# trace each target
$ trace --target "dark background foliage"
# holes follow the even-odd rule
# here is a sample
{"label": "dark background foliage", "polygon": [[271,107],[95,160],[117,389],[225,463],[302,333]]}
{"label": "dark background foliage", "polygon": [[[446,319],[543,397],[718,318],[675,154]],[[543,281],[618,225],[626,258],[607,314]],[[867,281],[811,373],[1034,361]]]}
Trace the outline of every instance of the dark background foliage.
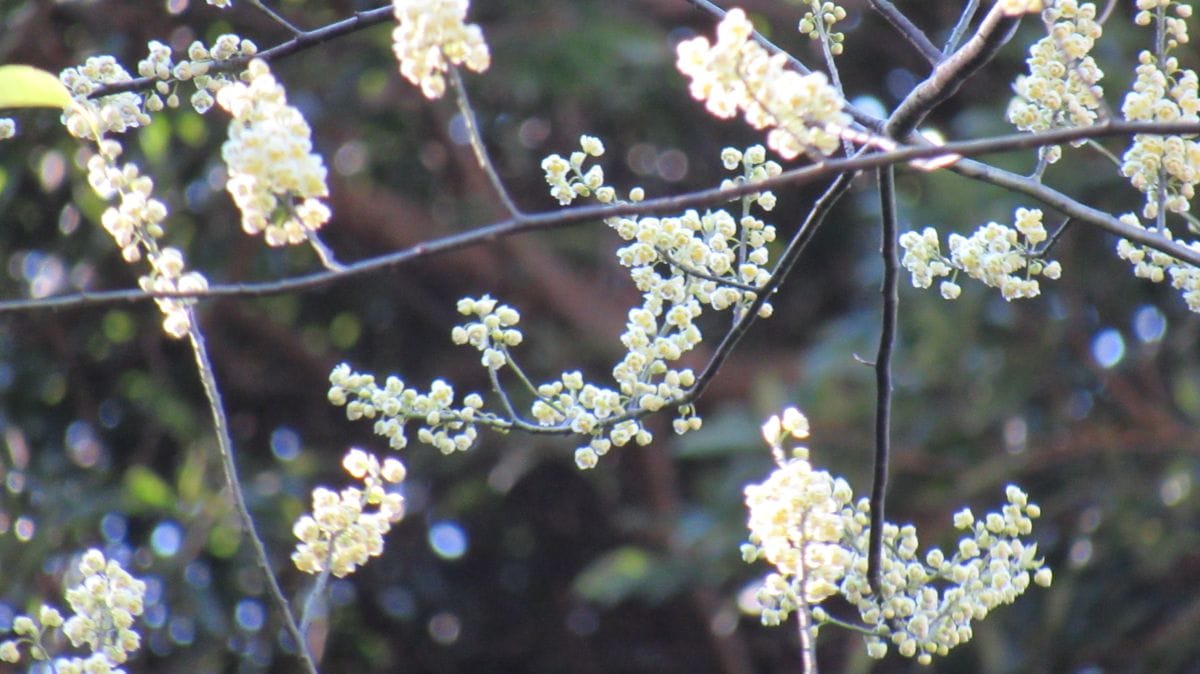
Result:
{"label": "dark background foliage", "polygon": [[[856,358],[872,359],[878,330],[880,268],[873,177],[863,175],[824,227],[776,300],[776,316],[756,326],[700,403],[704,431],[676,439],[665,417],[652,419],[654,445],[617,450],[590,473],[574,469],[571,440],[487,434],[472,452],[447,458],[417,444],[404,451],[410,513],[390,534],[384,555],[333,587],[322,666],[326,672],[785,672],[799,669],[794,628],[763,628],[736,604],[766,568],[741,563],[737,547],[745,535],[741,488],[771,469],[757,425],[787,403],[798,403],[812,419],[814,460],[869,492],[874,374]],[[1200,658],[1200,516],[1196,491],[1200,381],[1196,344],[1199,323],[1172,291],[1133,279],[1109,236],[1077,224],[1055,248],[1065,274],[1037,299],[1012,304],[969,282],[956,303],[907,286],[902,290],[891,519],[918,523],[924,544],[952,544],[951,513],[966,504],[980,511],[1000,505],[1005,484],[1018,481],[1045,510],[1034,534],[1056,580],[976,625],[976,640],[933,666],[939,672],[1196,672]],[[277,622],[222,488],[207,408],[186,346],[164,338],[154,306],[145,303],[0,314],[0,531],[0,627],[41,599],[61,603],[61,581],[75,551],[99,545],[151,581],[144,651],[129,669],[135,672],[296,671],[276,646]],[[519,351],[535,377],[580,368],[601,380],[621,353],[617,338],[637,294],[613,256],[619,239],[598,222],[513,238],[288,296],[204,301],[201,314],[232,421],[247,493],[287,593],[299,595],[309,582],[290,566],[291,526],[317,484],[342,485],[339,457],[353,444],[384,452],[384,443],[325,402],[328,371],[340,361],[423,386],[442,376],[462,391],[487,389],[475,352],[450,345],[457,298],[489,292],[522,310],[526,340]],[[718,151],[762,140],[740,122],[709,118],[673,68],[673,44],[698,32],[711,34],[713,20],[684,0],[497,0],[471,8],[493,51],[491,71],[466,77],[489,147],[519,206],[532,211],[554,209],[537,165],[546,154],[573,150],[581,132],[603,137],[610,182],[660,196],[713,185],[722,177]],[[334,215],[325,239],[346,262],[486,224],[504,215],[467,147],[456,141],[457,111],[450,99],[428,104],[397,72],[383,24],[278,62],[273,68],[307,118],[329,169]],[[19,112],[20,137],[0,144],[0,288],[4,298],[134,286],[139,271],[124,264],[97,222],[102,208],[77,165],[79,148],[45,112]],[[240,233],[219,158],[225,120],[180,109],[124,141],[171,207],[168,236],[213,283],[266,280],[315,268],[308,250],[274,251]],[[0,61],[60,70],[96,54],[113,54],[131,71],[151,38],[176,47],[234,31],[266,48],[288,36],[245,1],[224,13],[195,0],[152,1],[0,1]],[[846,52],[838,62],[851,99],[891,107],[927,72],[919,59],[862,1],[847,2]],[[901,225],[967,232],[989,220],[1008,221],[1023,198],[951,174],[900,172]],[[962,139],[1012,131],[1001,117],[1013,80],[1041,27],[1029,20],[1011,45],[929,120],[948,137]],[[1137,209],[1138,197],[1101,155],[1070,149],[1046,180],[1087,203],[1116,213]],[[1097,50],[1112,106],[1150,32],[1133,27],[1122,2]],[[825,672],[910,671],[918,666],[893,655],[879,664],[866,658],[859,638],[828,628],[819,642]],[[803,11],[798,3],[746,2],[763,31],[816,67],[818,52],[793,29]],[[287,1],[271,4],[304,28],[321,25],[372,3]],[[940,44],[962,4],[909,1],[899,5]],[[772,220],[784,236],[794,230],[821,186],[782,191]],[[1032,152],[987,158],[1019,172],[1033,168]],[[711,337],[725,326],[723,315],[705,325]]]}

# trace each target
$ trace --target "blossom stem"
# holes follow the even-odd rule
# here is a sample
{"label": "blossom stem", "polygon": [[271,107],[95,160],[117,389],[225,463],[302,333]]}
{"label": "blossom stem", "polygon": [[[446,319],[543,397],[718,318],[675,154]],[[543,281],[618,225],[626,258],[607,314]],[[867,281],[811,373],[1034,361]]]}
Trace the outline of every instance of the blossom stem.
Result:
{"label": "blossom stem", "polygon": [[267,15],[275,22],[283,27],[287,30],[294,36],[301,36],[305,32],[298,28],[281,15],[265,5],[259,0],[249,0],[251,4]]}
{"label": "blossom stem", "polygon": [[256,562],[264,576],[271,596],[279,611],[286,631],[295,642],[295,648],[307,674],[318,674],[318,670],[307,647],[307,643],[291,612],[290,606],[272,569],[266,549],[247,506],[237,469],[232,438],[230,433],[226,414],[214,371],[194,307],[186,307],[189,323],[188,333],[192,346],[200,379],[209,403],[226,484],[236,510],[251,544]]}
{"label": "blossom stem", "polygon": [[500,178],[489,156],[480,133],[476,116],[473,108],[470,104],[466,90],[457,67],[449,67],[450,81],[455,92],[458,107],[468,133],[468,137],[480,168],[483,169],[494,189],[510,215],[517,218],[522,214],[512,199]]}

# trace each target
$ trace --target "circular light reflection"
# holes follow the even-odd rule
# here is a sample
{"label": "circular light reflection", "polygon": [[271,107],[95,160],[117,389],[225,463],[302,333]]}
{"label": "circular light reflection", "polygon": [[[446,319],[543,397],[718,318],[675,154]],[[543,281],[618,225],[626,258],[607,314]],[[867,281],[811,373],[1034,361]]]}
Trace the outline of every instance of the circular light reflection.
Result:
{"label": "circular light reflection", "polygon": [[1106,328],[1095,335],[1091,346],[1093,358],[1102,368],[1111,369],[1121,362],[1125,355],[1125,342],[1120,332],[1114,328]]}
{"label": "circular light reflection", "polygon": [[1136,310],[1133,320],[1133,331],[1139,341],[1146,343],[1159,342],[1163,337],[1167,327],[1167,321],[1165,316],[1157,307],[1147,304],[1140,307]]}
{"label": "circular light reflection", "polygon": [[112,543],[123,542],[128,532],[128,526],[126,518],[122,515],[118,513],[108,513],[101,518],[100,525],[100,532],[107,542]]}
{"label": "circular light reflection", "polygon": [[151,546],[157,556],[168,559],[178,553],[183,540],[183,531],[178,524],[170,520],[164,520],[155,527],[150,538]]}
{"label": "circular light reflection", "polygon": [[193,621],[189,618],[185,616],[178,616],[171,619],[168,628],[168,633],[172,641],[176,644],[186,646],[192,644],[195,638],[195,626]]}
{"label": "circular light reflection", "polygon": [[272,432],[269,443],[272,451],[276,458],[282,461],[292,461],[300,454],[301,442],[299,434],[291,428],[286,426],[280,426]]}
{"label": "circular light reflection", "polygon": [[432,639],[440,645],[450,645],[457,641],[461,634],[461,622],[457,615],[444,611],[436,614],[431,618],[428,624],[428,631]]}
{"label": "circular light reflection", "polygon": [[265,618],[265,612],[260,602],[256,600],[247,598],[239,601],[235,608],[234,616],[236,624],[242,629],[247,631],[254,632],[260,630],[263,626]]}
{"label": "circular light reflection", "polygon": [[466,533],[458,523],[451,521],[435,523],[429,528],[428,541],[431,548],[439,557],[449,560],[459,559],[465,554],[468,544]]}
{"label": "circular light reflection", "polygon": [[1192,479],[1190,474],[1186,472],[1181,471],[1172,474],[1162,481],[1159,490],[1159,495],[1163,504],[1170,507],[1176,506],[1189,496],[1192,485]]}
{"label": "circular light reflection", "polygon": [[14,532],[17,538],[20,542],[27,542],[32,539],[36,531],[36,526],[33,520],[26,516],[21,516],[16,522],[14,528]]}

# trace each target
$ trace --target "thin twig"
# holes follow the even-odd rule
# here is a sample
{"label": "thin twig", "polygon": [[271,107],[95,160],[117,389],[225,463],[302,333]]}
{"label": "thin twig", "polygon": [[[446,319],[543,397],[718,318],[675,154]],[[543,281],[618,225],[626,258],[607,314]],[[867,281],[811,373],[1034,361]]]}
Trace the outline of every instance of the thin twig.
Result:
{"label": "thin twig", "polygon": [[[241,69],[253,58],[262,59],[269,62],[345,35],[382,23],[394,20],[392,4],[383,7],[355,12],[353,16],[313,30],[301,32],[294,37],[273,47],[259,52],[252,57],[236,57],[223,61],[213,63],[210,67],[210,72],[221,72]],[[160,80],[150,77],[137,77],[128,81],[103,85],[90,94],[88,98],[96,98],[123,92],[138,91],[153,88]]]}
{"label": "thin twig", "polygon": [[1073,220],[1068,217],[1064,221],[1054,232],[1048,239],[1046,243],[1036,254],[1039,257],[1043,257],[1048,254],[1050,250],[1054,247],[1061,237],[1066,231]]}
{"label": "thin twig", "polygon": [[314,229],[307,232],[307,239],[321,262],[324,268],[332,272],[340,272],[345,270],[345,266],[337,260],[333,252]]}
{"label": "thin twig", "polygon": [[1101,125],[1015,134],[935,146],[912,134],[907,140],[924,144],[901,146],[896,150],[827,161],[786,171],[776,176],[752,183],[702,190],[634,203],[596,205],[524,215],[345,265],[343,271],[325,271],[259,283],[213,285],[206,290],[190,292],[149,292],[137,289],[74,293],[51,297],[0,301],[0,312],[56,309],[163,298],[205,298],[273,295],[322,287],[355,276],[372,273],[434,255],[455,251],[510,236],[535,231],[545,231],[613,217],[671,213],[725,202],[751,193],[814,182],[847,171],[860,171],[950,155],[964,157],[948,165],[948,169],[964,176],[1018,192],[1057,209],[1072,218],[1200,267],[1200,252],[1150,231],[1123,222],[1108,213],[1086,205],[1054,189],[1027,178],[968,158],[977,155],[1031,148],[1089,138],[1143,134],[1200,134],[1200,122],[1132,122],[1112,120]]}
{"label": "thin twig", "polygon": [[876,387],[875,447],[872,488],[870,500],[870,522],[868,559],[868,582],[878,601],[882,600],[881,588],[883,535],[890,452],[890,424],[892,393],[891,361],[896,340],[898,301],[898,286],[897,219],[894,189],[894,167],[885,167],[878,170],[881,216],[881,253],[883,261],[883,278],[882,287],[883,307],[880,339],[875,365]]}
{"label": "thin twig", "polygon": [[270,17],[274,21],[283,27],[295,36],[302,36],[304,32],[275,11],[268,7],[259,0],[249,0],[249,2]]}
{"label": "thin twig", "polygon": [[318,669],[309,652],[306,640],[298,626],[272,567],[265,545],[257,530],[254,520],[248,508],[238,474],[232,438],[229,429],[225,410],[213,367],[206,348],[205,341],[194,307],[188,307],[189,335],[202,385],[208,399],[226,484],[236,510],[251,544],[256,562],[265,577],[269,592],[282,618],[285,629],[294,641],[297,654],[309,674],[318,674]]}
{"label": "thin twig", "polygon": [[932,66],[936,66],[943,59],[943,52],[932,43],[922,30],[912,23],[910,19],[898,9],[888,0],[869,0],[870,5],[887,20],[890,25]]}
{"label": "thin twig", "polygon": [[[759,310],[790,275],[801,254],[835,204],[849,188],[857,172],[847,171],[837,175],[832,183],[815,203],[803,223],[789,242],[769,280],[760,290],[758,296],[745,310],[740,320],[727,332],[713,352],[701,373],[696,377],[696,382],[682,403],[689,403],[698,399],[757,318]],[[680,404],[672,401],[671,405]]]}
{"label": "thin twig", "polygon": [[510,215],[515,217],[519,216],[521,212],[515,204],[500,178],[488,154],[479,130],[475,112],[470,102],[458,68],[450,67],[450,80],[456,95],[457,104],[467,130],[470,143],[480,168],[484,170],[494,189]]}
{"label": "thin twig", "polygon": [[300,634],[307,635],[319,606],[324,603],[327,586],[331,573],[334,548],[331,544],[324,568],[315,580],[312,588],[305,602],[299,626]]}
{"label": "thin twig", "polygon": [[951,33],[943,49],[943,54],[947,56],[956,50],[963,37],[970,26],[979,7],[979,0],[968,0],[966,5]]}

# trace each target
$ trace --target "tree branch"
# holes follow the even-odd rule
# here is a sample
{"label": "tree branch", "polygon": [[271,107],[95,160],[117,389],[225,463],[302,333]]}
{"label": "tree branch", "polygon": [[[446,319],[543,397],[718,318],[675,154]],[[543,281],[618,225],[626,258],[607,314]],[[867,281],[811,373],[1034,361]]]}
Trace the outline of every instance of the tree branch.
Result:
{"label": "tree branch", "polygon": [[881,217],[881,253],[883,261],[883,278],[881,290],[883,305],[880,340],[875,364],[876,386],[875,450],[872,489],[870,500],[870,519],[868,562],[868,580],[877,600],[882,600],[881,587],[883,535],[890,449],[890,422],[892,390],[891,361],[896,337],[898,306],[898,287],[897,218],[894,191],[894,168],[889,166],[878,170]]}
{"label": "tree branch", "polygon": [[942,60],[943,54],[915,24],[888,0],[869,0],[871,7],[885,18],[888,22],[930,65],[935,66]]}
{"label": "tree branch", "polygon": [[528,232],[548,230],[614,217],[672,213],[717,204],[760,191],[814,182],[847,171],[860,171],[919,160],[956,155],[962,157],[947,166],[953,172],[1027,195],[1075,219],[1200,267],[1200,252],[1177,241],[1165,239],[1161,234],[1125,223],[1103,211],[1091,207],[1029,178],[1025,177],[965,157],[1058,144],[1080,139],[1141,134],[1200,134],[1200,122],[1129,122],[1113,120],[1095,126],[1053,130],[1031,134],[1022,133],[941,145],[902,146],[894,151],[824,161],[795,169],[761,181],[722,188],[713,188],[635,203],[587,206],[532,214],[524,214],[466,232],[439,238],[409,248],[346,264],[341,271],[324,271],[262,283],[215,285],[201,292],[148,292],[136,289],[77,293],[45,298],[17,299],[0,302],[0,312],[58,309],[152,299],[158,297],[199,298],[272,295],[321,287],[354,276],[371,273],[417,260]]}
{"label": "tree branch", "polygon": [[955,93],[968,77],[988,62],[1003,45],[1009,41],[1019,24],[1020,18],[1003,15],[1002,5],[998,3],[985,16],[975,35],[955,53],[940,63],[928,77],[909,93],[889,118],[884,133],[893,138],[902,138],[917,127],[932,109]]}

